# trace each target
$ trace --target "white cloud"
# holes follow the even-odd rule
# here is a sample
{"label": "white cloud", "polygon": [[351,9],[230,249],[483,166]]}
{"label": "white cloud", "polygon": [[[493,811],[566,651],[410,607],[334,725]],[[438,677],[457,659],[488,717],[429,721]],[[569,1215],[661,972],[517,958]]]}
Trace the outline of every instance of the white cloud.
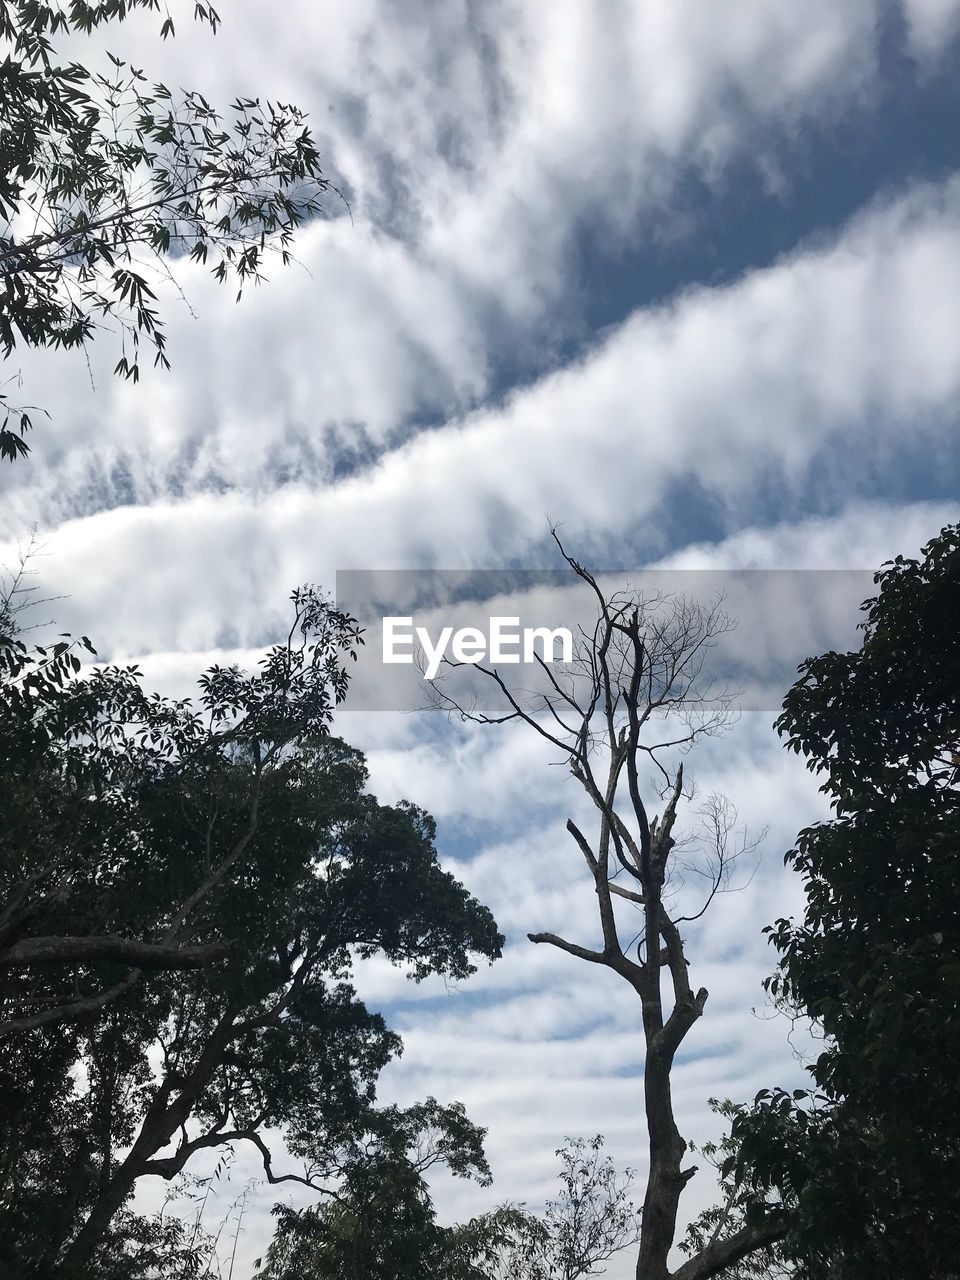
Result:
{"label": "white cloud", "polygon": [[[375,0],[291,1],[282,11],[238,0],[219,39],[182,36],[162,52],[171,78],[223,98],[253,86],[311,107],[336,176],[349,185],[355,218],[305,227],[297,245],[302,263],[238,306],[187,263],[177,273],[201,319],[170,315],[175,373],[133,387],[109,379],[109,353],[94,352],[95,393],[82,358],[28,356],[23,370],[55,421],[38,424],[31,461],[4,470],[4,522],[11,538],[41,519],[49,548],[41,573],[60,627],[89,632],[106,653],[141,659],[149,683],[183,695],[202,666],[228,655],[249,665],[279,627],[290,588],[308,579],[332,586],[335,569],[556,563],[543,538],[549,512],[579,555],[604,565],[655,560],[674,567],[874,567],[896,552],[913,552],[955,513],[945,502],[878,499],[905,447],[921,470],[952,468],[960,359],[960,185],[947,181],[879,200],[844,227],[725,287],[693,287],[661,306],[639,310],[571,361],[498,399],[504,351],[522,368],[550,369],[580,322],[577,235],[585,230],[615,257],[642,237],[651,246],[697,233],[680,193],[691,172],[717,192],[746,164],[772,186],[790,182],[790,159],[813,130],[847,119],[885,91],[875,78],[883,0],[822,0],[791,8],[749,0],[735,9],[677,0],[609,4],[602,16],[575,0],[552,5],[549,23],[534,0],[391,7]],[[443,1216],[463,1218],[501,1197],[537,1201],[553,1190],[553,1150],[566,1134],[605,1132],[619,1162],[642,1164],[638,1009],[626,987],[524,937],[534,927],[596,940],[595,904],[563,820],[584,807],[567,775],[522,733],[440,729],[434,719],[344,713],[339,726],[369,754],[374,789],[387,801],[406,795],[437,815],[441,853],[510,934],[504,959],[449,994],[440,981],[415,987],[383,961],[363,966],[363,989],[405,1030],[407,1053],[384,1077],[385,1098],[462,1097],[485,1125],[498,1183],[489,1195],[455,1182],[437,1187]],[[780,863],[798,829],[823,812],[815,781],[776,745],[767,716],[746,718],[733,735],[694,758],[701,789],[729,792],[750,827],[773,823],[759,870],[742,893],[725,896],[689,935],[694,971],[712,995],[676,1078],[681,1129],[697,1139],[717,1132],[704,1100],[798,1078],[782,1022],[753,1016],[772,957],[758,927],[802,907],[799,885]],[[960,13],[953,0],[905,0],[908,41],[926,69],[936,65]],[[240,1254],[247,1269],[269,1228],[269,1192],[253,1199]],[[136,21],[128,43],[153,70],[156,24]],[[772,524],[779,496],[814,500],[811,518]],[[690,543],[699,503],[710,508],[723,540]],[[710,1192],[700,1177],[689,1192],[694,1213]],[[232,1186],[256,1166],[244,1156]],[[357,472],[337,478],[356,449]]]}
{"label": "white cloud", "polygon": [[[878,92],[875,70],[882,4],[821,1],[788,12],[753,0],[732,11],[689,3],[616,4],[597,17],[576,0],[564,0],[543,23],[541,6],[509,0],[483,7],[451,0],[438,10],[340,2],[318,8],[301,0],[284,8],[284,21],[248,0],[233,6],[219,38],[189,29],[160,49],[151,14],[113,33],[113,46],[176,83],[201,83],[214,99],[257,88],[311,106],[335,173],[349,181],[357,219],[308,227],[299,238],[298,255],[309,272],[275,270],[269,286],[238,308],[195,267],[181,263],[176,278],[201,318],[194,322],[171,293],[168,312],[175,376],[147,375],[139,388],[112,380],[108,337],[93,353],[94,394],[83,357],[22,355],[28,391],[54,414],[52,423],[39,422],[31,466],[6,475],[8,518],[60,520],[72,511],[232,485],[259,491],[286,475],[326,481],[346,448],[393,440],[398,432],[461,414],[496,385],[495,361],[505,345],[533,369],[554,362],[557,339],[576,330],[581,286],[573,241],[586,228],[614,255],[635,243],[698,233],[674,195],[692,171],[721,186],[735,160],[783,177],[784,157],[811,122],[828,123]],[[715,362],[752,335],[734,332],[722,342],[716,323],[699,357],[705,397],[717,392]],[[827,379],[850,304],[817,346]],[[660,406],[648,377],[646,430]],[[757,350],[777,359],[777,326]],[[851,387],[842,369],[833,369],[838,399]],[[783,339],[810,340],[799,314],[797,331]],[[928,0],[925,39],[935,42]],[[856,272],[846,271],[846,290],[857,290]]]}
{"label": "white cloud", "polygon": [[[45,576],[55,594],[83,582],[85,591],[64,612],[103,635],[97,620],[110,616],[108,643],[125,652],[210,648],[228,621],[241,645],[261,642],[265,621],[280,615],[288,588],[306,579],[332,584],[334,568],[430,565],[491,567],[542,542],[548,512],[580,550],[659,542],[664,496],[691,479],[722,508],[731,533],[765,509],[757,478],[800,496],[815,458],[834,471],[837,496],[862,483],[867,492],[910,432],[912,450],[942,472],[952,464],[956,397],[960,387],[960,186],[922,188],[857,220],[834,242],[795,255],[728,288],[694,290],[668,307],[636,314],[580,362],[516,394],[501,408],[483,409],[399,447],[362,474],[316,489],[299,482],[264,493],[209,494],[115,509],[51,530]],[[29,489],[7,503],[8,520],[25,525],[40,498]],[[56,471],[40,483],[59,492],[64,478]]]}
{"label": "white cloud", "polygon": [[960,31],[960,0],[905,0],[904,7],[910,46],[917,57],[925,64],[936,63]]}

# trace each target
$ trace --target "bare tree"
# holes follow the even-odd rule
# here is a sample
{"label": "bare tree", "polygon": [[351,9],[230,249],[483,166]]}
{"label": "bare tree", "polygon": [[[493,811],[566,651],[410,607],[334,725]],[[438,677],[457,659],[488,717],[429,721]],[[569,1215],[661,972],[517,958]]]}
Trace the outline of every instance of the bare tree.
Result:
{"label": "bare tree", "polygon": [[[637,1280],[669,1280],[668,1256],[676,1238],[679,1198],[697,1167],[683,1167],[687,1144],[676,1126],[671,1093],[671,1074],[677,1051],[703,1011],[709,992],[692,984],[680,926],[699,917],[728,883],[732,865],[753,843],[737,830],[735,809],[722,797],[710,797],[703,812],[708,855],[693,862],[685,853],[691,845],[673,835],[681,799],[693,797],[684,784],[682,754],[700,739],[721,732],[735,715],[733,695],[707,680],[705,661],[716,638],[734,627],[719,598],[707,605],[684,597],[628,591],[607,594],[595,577],[566,552],[555,531],[553,535],[565,562],[596,597],[597,617],[592,630],[581,628],[572,663],[555,667],[538,657],[544,687],[536,694],[514,692],[497,669],[471,663],[498,688],[503,709],[496,715],[451,694],[442,680],[434,685],[436,704],[475,722],[493,724],[521,721],[557,749],[596,809],[597,827],[592,841],[572,819],[566,825],[586,864],[595,889],[602,944],[592,948],[550,932],[528,934],[533,943],[552,946],[584,962],[613,970],[640,998],[645,1042],[644,1099],[648,1138],[648,1173],[639,1240]],[[705,1280],[785,1234],[785,1215],[778,1205],[760,1205],[741,1229],[714,1241],[679,1267],[674,1280]],[[641,784],[641,767],[652,769],[664,809],[651,817]],[[693,872],[704,879],[705,891],[695,910],[685,908],[680,883]],[[622,940],[621,918],[626,909],[640,914],[636,959]]]}

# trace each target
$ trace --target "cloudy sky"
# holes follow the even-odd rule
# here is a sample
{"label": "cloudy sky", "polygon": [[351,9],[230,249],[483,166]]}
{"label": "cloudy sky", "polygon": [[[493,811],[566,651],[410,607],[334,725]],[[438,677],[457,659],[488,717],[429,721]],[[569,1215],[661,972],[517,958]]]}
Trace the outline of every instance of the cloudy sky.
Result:
{"label": "cloudy sky", "polygon": [[[3,560],[36,523],[45,544],[41,579],[63,629],[88,631],[104,656],[138,661],[157,687],[182,690],[223,651],[252,656],[277,633],[291,587],[306,580],[332,587],[339,569],[555,567],[547,521],[558,521],[578,557],[601,567],[872,569],[897,552],[913,553],[956,514],[960,372],[960,0],[810,0],[806,5],[694,0],[440,0],[232,2],[219,36],[182,24],[177,41],[159,45],[154,23],[136,21],[110,41],[150,71],[223,103],[239,92],[295,101],[309,110],[330,175],[348,197],[297,236],[296,263],[237,304],[199,268],[181,263],[165,300],[172,374],[146,373],[138,387],[110,378],[116,350],[19,356],[25,387],[52,415],[36,425],[30,458],[2,471]],[[404,1033],[406,1054],[384,1080],[385,1098],[460,1097],[488,1131],[494,1190],[438,1184],[444,1217],[464,1217],[503,1198],[537,1204],[551,1189],[555,1148],[565,1135],[604,1132],[617,1162],[642,1167],[639,1010],[614,981],[524,941],[538,927],[592,942],[591,895],[563,823],[582,806],[570,780],[522,733],[467,730],[431,716],[345,715],[342,731],[370,754],[374,787],[385,800],[408,796],[437,815],[442,851],[510,936],[505,959],[456,991],[410,985],[374,965],[365,988]],[[681,1132],[699,1142],[715,1131],[705,1101],[797,1079],[788,1026],[765,1013],[760,981],[771,965],[760,927],[801,900],[781,861],[797,830],[821,812],[814,782],[776,744],[769,713],[752,713],[688,764],[702,790],[723,789],[753,829],[769,828],[750,887],[721,899],[689,945],[695,976],[712,994],[675,1077]],[[248,1201],[237,1276],[262,1246],[272,1195]],[[691,1213],[710,1198],[705,1176],[685,1193]],[[231,1196],[254,1166],[238,1160]]]}

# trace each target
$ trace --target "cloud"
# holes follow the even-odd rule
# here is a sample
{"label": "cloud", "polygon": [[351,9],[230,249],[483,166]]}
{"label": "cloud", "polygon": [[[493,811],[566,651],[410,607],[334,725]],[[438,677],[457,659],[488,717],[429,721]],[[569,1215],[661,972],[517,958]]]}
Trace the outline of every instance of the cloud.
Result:
{"label": "cloud", "polygon": [[[484,6],[453,0],[440,7],[291,3],[279,24],[268,10],[247,0],[233,7],[219,37],[193,31],[160,47],[152,14],[116,29],[112,46],[175,83],[199,84],[217,101],[252,88],[311,107],[335,177],[349,187],[355,216],[311,225],[298,237],[297,255],[306,270],[281,271],[239,307],[196,266],[180,262],[174,275],[199,320],[167,292],[173,377],[148,372],[139,388],[115,381],[109,336],[91,349],[94,391],[83,355],[25,353],[21,359],[28,392],[54,415],[38,426],[31,466],[6,473],[8,519],[51,522],[106,507],[231,488],[262,492],[285,480],[324,484],[426,426],[456,419],[511,383],[555,366],[572,338],[582,341],[580,234],[587,231],[612,258],[635,244],[697,236],[697,210],[684,195],[692,179],[721,188],[743,164],[785,182],[798,140],[859,110],[882,90],[875,75],[884,4],[821,1],[789,13],[752,0],[733,13],[686,3],[617,4],[597,23],[573,0],[563,0],[544,24],[540,6],[515,0]],[[745,336],[714,327],[699,359],[705,396],[721,391],[711,364]],[[931,45],[947,27],[930,1],[910,19]],[[646,433],[659,409],[657,387],[642,378],[639,393],[647,397]],[[838,327],[826,327],[820,359],[835,364]],[[858,323],[856,305],[837,316]]]}
{"label": "cloud", "polygon": [[907,26],[909,45],[917,58],[927,64],[940,62],[960,29],[960,2],[956,0],[905,0],[904,9]]}
{"label": "cloud", "polygon": [[[281,629],[290,588],[306,580],[332,586],[337,568],[556,566],[545,532],[549,514],[582,560],[603,568],[864,568],[918,548],[956,513],[949,494],[960,375],[960,193],[957,178],[885,189],[851,220],[720,286],[700,280],[596,333],[585,322],[587,247],[600,248],[614,276],[620,256],[644,243],[651,261],[698,235],[705,205],[747,179],[786,201],[819,141],[866,119],[888,91],[877,66],[890,50],[916,58],[916,86],[943,69],[960,15],[955,0],[821,0],[793,9],[750,0],[733,10],[686,0],[612,1],[601,19],[574,0],[544,8],[530,0],[391,6],[376,0],[291,1],[282,11],[237,0],[219,38],[182,33],[158,53],[155,22],[137,17],[115,47],[175,83],[196,84],[217,100],[252,89],[307,105],[353,212],[302,229],[295,266],[238,305],[193,265],[179,263],[175,277],[196,310],[168,309],[174,373],[131,386],[110,378],[111,354],[101,342],[85,360],[35,352],[22,360],[30,390],[55,416],[37,427],[31,461],[4,470],[4,536],[12,540],[39,519],[48,548],[38,567],[59,628],[90,633],[104,656],[139,660],[149,685],[185,695],[202,667],[225,658],[249,665]],[[595,943],[595,903],[564,819],[593,819],[564,770],[522,732],[484,733],[430,718],[344,712],[337,727],[368,754],[373,789],[386,801],[409,797],[438,816],[441,857],[494,912],[509,937],[504,959],[451,991],[438,981],[416,986],[382,960],[362,966],[363,991],[404,1032],[407,1050],[383,1078],[383,1099],[463,1098],[488,1135],[497,1182],[490,1193],[445,1179],[437,1200],[446,1221],[509,1197],[536,1203],[555,1190],[553,1149],[569,1134],[604,1132],[619,1163],[643,1163],[639,1012],[626,986],[524,936],[538,927]],[[778,746],[766,715],[751,717],[690,760],[701,792],[725,791],[753,831],[771,823],[760,864],[741,892],[723,896],[689,934],[693,967],[712,995],[676,1075],[678,1115],[685,1137],[717,1135],[705,1099],[802,1079],[783,1021],[764,1017],[761,981],[774,961],[759,926],[803,908],[800,884],[781,864],[798,830],[825,812],[813,778]],[[273,1192],[252,1196],[238,1257],[247,1268],[266,1238]],[[711,1196],[709,1178],[699,1175],[683,1204],[689,1216]],[[238,1158],[228,1199],[257,1167],[246,1154]]]}
{"label": "cloud", "polygon": [[[771,516],[771,502],[836,510],[898,472],[907,442],[913,467],[941,480],[950,472],[960,374],[960,187],[952,182],[922,189],[871,210],[831,242],[802,251],[729,287],[693,289],[669,306],[634,314],[581,361],[514,394],[502,407],[484,408],[403,445],[360,473],[315,489],[301,481],[262,492],[209,493],[118,508],[67,522],[49,532],[45,579],[54,595],[83,582],[83,600],[68,603],[64,612],[123,653],[213,647],[228,621],[240,646],[262,642],[265,627],[282,615],[286,591],[302,580],[332,583],[334,569],[425,565],[491,567],[525,554],[556,563],[543,541],[548,512],[583,555],[623,562],[630,547],[638,561],[665,550],[663,528],[688,483],[714,505],[728,533]],[[25,490],[7,502],[7,519],[21,529],[40,501],[27,466]],[[59,491],[64,478],[56,471],[39,482]],[[827,498],[809,490],[816,466]],[[97,619],[110,616],[109,638]]]}

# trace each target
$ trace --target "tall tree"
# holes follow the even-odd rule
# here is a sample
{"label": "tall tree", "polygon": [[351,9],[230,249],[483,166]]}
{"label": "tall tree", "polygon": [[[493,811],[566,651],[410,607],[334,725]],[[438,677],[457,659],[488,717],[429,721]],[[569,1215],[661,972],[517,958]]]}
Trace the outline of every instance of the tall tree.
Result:
{"label": "tall tree", "polygon": [[[168,367],[163,322],[155,305],[157,281],[170,276],[170,261],[185,255],[210,266],[217,279],[243,285],[261,279],[265,257],[272,247],[286,264],[296,226],[322,211],[321,197],[329,188],[303,114],[296,106],[241,96],[223,113],[196,91],[174,91],[110,54],[100,68],[60,58],[54,43],[75,33],[92,33],[141,9],[160,14],[162,38],[174,35],[174,19],[162,0],[73,0],[67,5],[51,0],[0,0],[0,38],[6,47],[0,82],[0,348],[7,358],[20,346],[66,348],[82,347],[103,330],[113,330],[120,347],[115,373],[137,380],[141,339],[153,349],[154,363]],[[0,456],[12,460],[28,452],[25,434],[31,423],[30,407],[14,405],[1,394]],[[221,19],[209,3],[194,3],[194,18],[216,31]]]}
{"label": "tall tree", "polygon": [[[746,845],[737,843],[735,814],[727,801],[714,796],[705,807],[710,846],[703,867],[709,887],[695,910],[685,910],[671,888],[682,859],[675,830],[684,790],[683,765],[677,754],[726,726],[731,712],[731,697],[701,681],[706,655],[714,639],[731,625],[718,601],[705,605],[689,599],[622,592],[608,594],[595,577],[564,550],[554,534],[565,563],[588,586],[596,603],[596,624],[582,638],[569,666],[557,668],[541,662],[544,688],[537,697],[513,692],[498,670],[477,664],[475,669],[492,681],[504,703],[499,715],[456,700],[440,683],[436,702],[467,719],[487,723],[522,722],[556,749],[597,813],[593,840],[571,819],[566,826],[584,861],[597,905],[600,942],[592,947],[550,932],[529,934],[530,940],[616,974],[635,994],[640,1004],[645,1045],[643,1083],[648,1152],[648,1172],[642,1212],[637,1269],[638,1280],[667,1280],[668,1257],[674,1244],[681,1194],[697,1168],[683,1163],[687,1145],[676,1124],[670,1080],[677,1052],[705,1009],[708,990],[694,987],[682,932],[684,923],[699,917],[726,883],[733,862]],[[703,1280],[783,1234],[785,1224],[779,1203],[759,1203],[757,1214],[715,1248],[692,1257],[678,1272],[686,1280]],[[651,789],[641,774],[649,768],[659,780],[661,815],[651,814]],[[635,960],[624,938],[639,935]]]}
{"label": "tall tree", "polygon": [[955,1276],[960,1248],[960,1098],[956,1068],[960,1046],[960,885],[957,873],[960,813],[960,529],[953,524],[926,545],[919,561],[899,556],[876,574],[878,593],[864,603],[861,648],[809,659],[786,698],[778,725],[791,749],[805,756],[831,803],[833,816],[802,831],[786,860],[803,878],[807,904],[802,921],[778,920],[769,932],[781,959],[768,987],[790,1012],[814,1019],[827,1041],[811,1070],[815,1087],[809,1100],[768,1092],[732,1126],[737,1145],[728,1167],[759,1188],[780,1187],[800,1202],[787,1247],[803,1280],[882,1280],[914,1273],[940,1280]]}
{"label": "tall tree", "polygon": [[[0,1094],[7,1106],[0,1135],[0,1254],[16,1258],[24,1277],[145,1276],[161,1242],[127,1204],[141,1177],[176,1178],[197,1152],[243,1143],[260,1154],[266,1179],[322,1187],[337,1171],[337,1152],[370,1114],[378,1072],[400,1046],[397,1037],[358,998],[349,980],[355,958],[381,953],[418,978],[434,972],[466,977],[476,956],[496,957],[502,941],[490,916],[437,862],[432,819],[411,805],[382,806],[369,794],[363,756],[328,734],[330,715],[347,682],[343,661],[357,639],[356,628],[308,589],[294,595],[294,622],[286,641],[269,651],[255,675],[214,667],[201,680],[200,706],[145,695],[135,671],[100,670],[70,679],[76,655],[66,641],[38,653],[11,639],[0,689],[0,785],[9,817],[2,838],[2,1026],[9,1049],[0,1066]],[[285,1131],[292,1167],[277,1171],[265,1131]],[[164,1243],[174,1257],[181,1239]]]}

